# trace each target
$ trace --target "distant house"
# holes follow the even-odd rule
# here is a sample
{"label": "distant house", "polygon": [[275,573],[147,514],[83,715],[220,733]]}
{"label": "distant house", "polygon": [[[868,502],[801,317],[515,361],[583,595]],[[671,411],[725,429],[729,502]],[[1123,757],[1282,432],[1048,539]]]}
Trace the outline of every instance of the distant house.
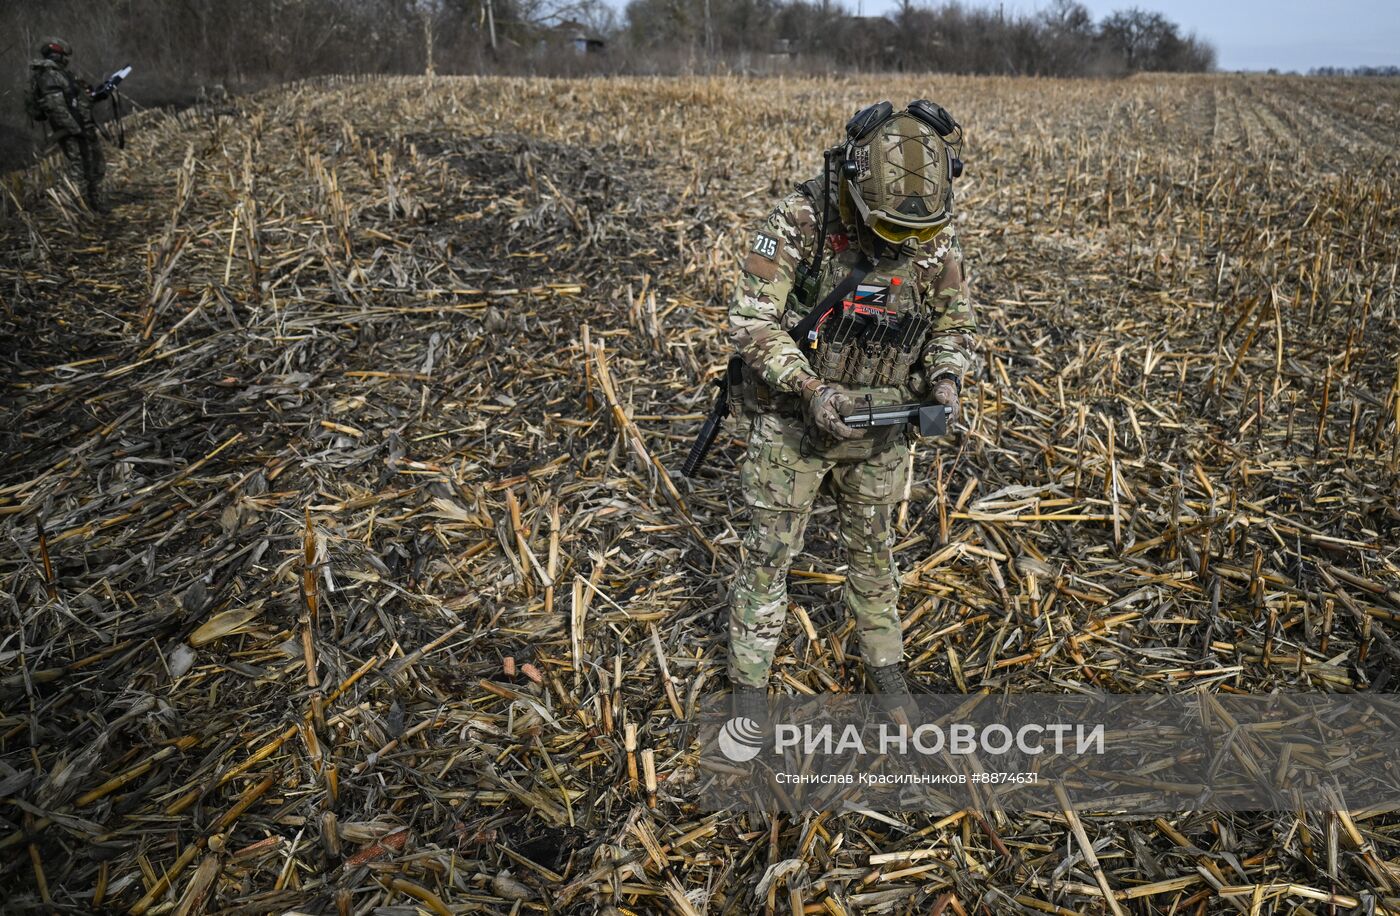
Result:
{"label": "distant house", "polygon": [[796,57],[799,52],[799,43],[797,39],[785,38],[775,39],[769,53],[770,58],[777,59],[791,59]]}
{"label": "distant house", "polygon": [[586,25],[575,20],[564,20],[549,28],[546,37],[548,43],[555,46],[570,47],[579,55],[603,52],[606,48],[606,40]]}

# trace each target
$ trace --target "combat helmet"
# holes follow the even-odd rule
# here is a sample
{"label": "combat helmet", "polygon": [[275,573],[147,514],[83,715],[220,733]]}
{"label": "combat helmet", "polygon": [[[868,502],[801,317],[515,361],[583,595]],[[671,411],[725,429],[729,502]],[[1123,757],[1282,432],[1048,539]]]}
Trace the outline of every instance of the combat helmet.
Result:
{"label": "combat helmet", "polygon": [[961,174],[962,127],[942,107],[923,99],[912,102],[903,110],[895,113],[891,102],[883,101],[860,110],[847,123],[839,200],[843,220],[850,224],[860,223],[884,241],[898,245],[910,240],[927,241],[952,219],[953,180]]}
{"label": "combat helmet", "polygon": [[43,40],[38,48],[38,57],[49,59],[70,57],[72,53],[71,47],[66,41],[56,37],[50,37]]}

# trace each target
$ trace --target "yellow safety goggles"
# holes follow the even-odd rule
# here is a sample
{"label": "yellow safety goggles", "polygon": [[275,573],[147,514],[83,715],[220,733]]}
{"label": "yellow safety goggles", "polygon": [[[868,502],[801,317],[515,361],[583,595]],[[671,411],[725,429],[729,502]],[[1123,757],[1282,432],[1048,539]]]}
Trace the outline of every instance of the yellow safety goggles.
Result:
{"label": "yellow safety goggles", "polygon": [[933,226],[917,228],[897,225],[888,221],[878,218],[870,218],[868,225],[872,232],[884,240],[895,245],[901,245],[910,240],[915,240],[921,244],[929,242],[939,233],[944,226]]}
{"label": "yellow safety goggles", "polygon": [[894,245],[901,245],[910,240],[923,244],[931,240],[948,224],[950,214],[946,214],[939,222],[933,225],[906,225],[898,216],[892,219],[883,211],[871,209],[861,196],[859,188],[854,181],[847,180],[841,196],[842,217],[853,221],[858,220],[869,228],[878,237]]}

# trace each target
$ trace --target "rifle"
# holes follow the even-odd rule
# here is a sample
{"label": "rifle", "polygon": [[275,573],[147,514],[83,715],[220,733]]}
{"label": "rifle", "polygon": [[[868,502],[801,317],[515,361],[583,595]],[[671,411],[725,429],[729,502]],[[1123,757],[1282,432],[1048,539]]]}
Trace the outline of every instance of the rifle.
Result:
{"label": "rifle", "polygon": [[953,409],[947,405],[911,403],[877,408],[872,407],[842,418],[844,423],[854,429],[894,426],[907,424],[918,425],[920,436],[943,436],[946,432],[948,419]]}
{"label": "rifle", "polygon": [[101,101],[110,97],[112,101],[113,117],[116,126],[114,138],[99,122],[98,128],[106,139],[121,148],[125,147],[125,131],[122,119],[123,115],[122,96],[116,91],[119,84],[132,73],[132,67],[127,65],[109,76],[97,87],[90,91],[90,98],[95,102]]}
{"label": "rifle", "polygon": [[743,363],[742,357],[736,354],[730,358],[724,375],[714,381],[718,390],[716,399],[710,415],[703,425],[682,467],[682,474],[687,477],[694,477],[705,460],[718,435],[723,421],[730,412],[729,393],[741,383]]}
{"label": "rifle", "polygon": [[90,98],[94,101],[102,101],[112,94],[123,80],[129,76],[132,71],[132,67],[127,65],[109,76],[98,86],[90,91]]}

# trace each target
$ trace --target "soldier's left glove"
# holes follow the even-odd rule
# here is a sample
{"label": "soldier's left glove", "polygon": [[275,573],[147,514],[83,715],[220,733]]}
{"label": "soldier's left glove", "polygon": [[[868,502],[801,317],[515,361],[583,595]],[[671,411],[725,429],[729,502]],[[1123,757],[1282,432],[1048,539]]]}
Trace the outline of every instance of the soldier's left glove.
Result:
{"label": "soldier's left glove", "polygon": [[947,424],[950,429],[960,416],[959,388],[957,381],[950,376],[942,376],[936,380],[933,391],[933,398],[936,403],[953,408],[947,418]]}

